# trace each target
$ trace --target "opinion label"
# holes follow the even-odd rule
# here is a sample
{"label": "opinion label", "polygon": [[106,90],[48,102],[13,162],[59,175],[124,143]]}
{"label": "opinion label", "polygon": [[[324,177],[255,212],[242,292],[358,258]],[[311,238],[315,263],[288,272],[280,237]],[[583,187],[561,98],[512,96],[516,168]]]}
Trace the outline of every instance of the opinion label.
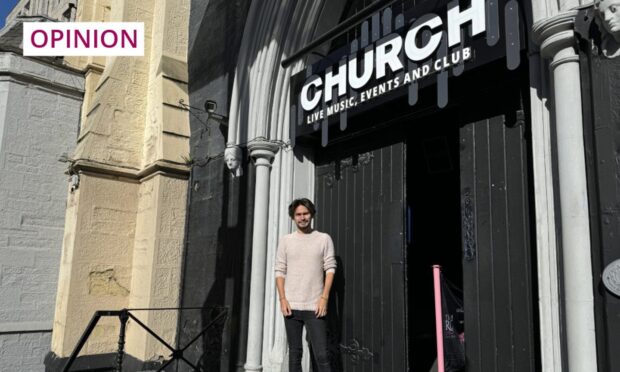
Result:
{"label": "opinion label", "polygon": [[25,22],[23,26],[23,52],[25,56],[144,56],[144,24],[140,22]]}

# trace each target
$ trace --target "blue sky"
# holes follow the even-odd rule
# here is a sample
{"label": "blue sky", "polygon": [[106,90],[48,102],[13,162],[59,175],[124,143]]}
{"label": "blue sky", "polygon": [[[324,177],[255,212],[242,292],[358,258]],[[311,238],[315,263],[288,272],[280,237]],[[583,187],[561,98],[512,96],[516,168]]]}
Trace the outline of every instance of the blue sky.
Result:
{"label": "blue sky", "polygon": [[18,1],[19,0],[0,0],[0,28],[4,27],[5,21],[6,16],[8,15]]}

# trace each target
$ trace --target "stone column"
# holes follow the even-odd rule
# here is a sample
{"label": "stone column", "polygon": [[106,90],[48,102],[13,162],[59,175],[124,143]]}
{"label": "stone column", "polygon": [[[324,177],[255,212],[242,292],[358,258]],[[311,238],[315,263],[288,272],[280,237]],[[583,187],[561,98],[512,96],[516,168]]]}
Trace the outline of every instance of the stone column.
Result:
{"label": "stone column", "polygon": [[573,26],[577,11],[569,11],[536,23],[533,27],[534,35],[540,46],[542,56],[550,60],[549,67],[553,82],[553,91],[556,127],[560,203],[562,255],[565,307],[568,371],[573,372],[589,372],[597,370],[597,363],[594,312],[588,200],[586,178],[579,58],[575,50],[575,39]]}
{"label": "stone column", "polygon": [[546,372],[562,372],[562,349],[561,330],[563,326],[561,321],[559,280],[558,243],[559,225],[556,221],[555,200],[554,196],[557,191],[553,189],[554,180],[553,175],[551,118],[548,103],[552,102],[549,98],[550,85],[546,62],[542,60],[539,51],[532,51],[529,55],[532,149],[532,161],[536,223],[537,270],[539,317],[539,335],[541,354],[541,369]]}
{"label": "stone column", "polygon": [[271,163],[279,147],[263,138],[257,138],[248,145],[248,149],[256,167],[256,177],[254,211],[250,295],[248,334],[247,354],[245,367],[245,371],[262,371],[262,350],[265,288],[267,241],[270,180]]}

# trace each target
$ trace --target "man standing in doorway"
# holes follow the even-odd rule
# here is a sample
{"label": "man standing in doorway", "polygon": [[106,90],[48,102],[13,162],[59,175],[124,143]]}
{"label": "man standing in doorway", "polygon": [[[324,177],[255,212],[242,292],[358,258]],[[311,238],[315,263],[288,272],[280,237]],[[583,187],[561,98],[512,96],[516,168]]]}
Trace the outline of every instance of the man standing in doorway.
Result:
{"label": "man standing in doorway", "polygon": [[295,200],[289,205],[288,212],[296,226],[296,231],[281,238],[278,246],[275,267],[276,284],[279,294],[281,310],[284,316],[289,348],[289,372],[301,372],[302,348],[302,328],[305,324],[319,372],[327,372],[331,371],[327,350],[326,321],[328,298],[333,281],[336,267],[333,242],[329,235],[312,229],[311,223],[316,211],[313,203],[309,199],[304,198]]}

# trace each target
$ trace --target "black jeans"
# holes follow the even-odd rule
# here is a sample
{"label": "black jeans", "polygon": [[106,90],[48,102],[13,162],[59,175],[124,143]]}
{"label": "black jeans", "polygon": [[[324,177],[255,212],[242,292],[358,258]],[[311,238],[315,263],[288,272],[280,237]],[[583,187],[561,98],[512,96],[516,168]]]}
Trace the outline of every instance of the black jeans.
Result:
{"label": "black jeans", "polygon": [[325,318],[317,318],[314,311],[310,311],[292,310],[292,315],[285,317],[285,326],[288,340],[289,350],[289,372],[302,372],[301,363],[303,350],[302,347],[302,329],[305,324],[306,330],[319,372],[330,372],[331,370],[327,349],[326,321]]}

